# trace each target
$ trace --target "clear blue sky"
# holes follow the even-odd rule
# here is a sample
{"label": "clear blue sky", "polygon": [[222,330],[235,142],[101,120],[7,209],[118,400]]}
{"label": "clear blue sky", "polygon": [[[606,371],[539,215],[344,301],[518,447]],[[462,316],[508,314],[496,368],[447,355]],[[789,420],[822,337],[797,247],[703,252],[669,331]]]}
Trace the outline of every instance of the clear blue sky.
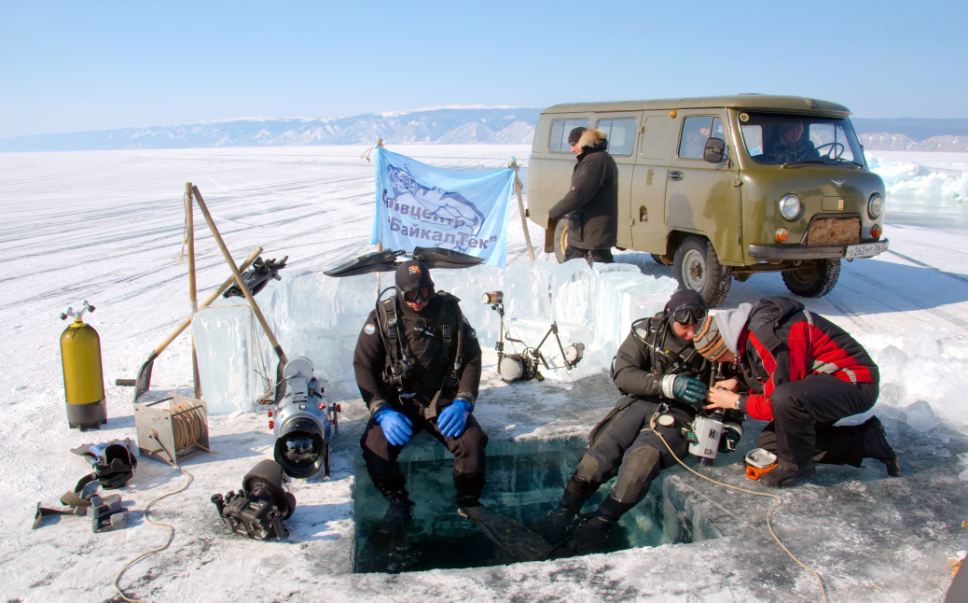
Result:
{"label": "clear blue sky", "polygon": [[671,2],[531,2],[527,0],[475,2],[365,1],[354,2],[86,1],[5,0],[0,23],[0,136],[180,124],[240,117],[337,117],[377,111],[402,111],[441,105],[490,105],[542,107],[559,102],[680,97],[755,92],[810,96],[844,103],[859,117],[968,117],[968,53],[965,42],[968,13],[966,1],[936,2],[807,1],[798,3],[717,1]]}

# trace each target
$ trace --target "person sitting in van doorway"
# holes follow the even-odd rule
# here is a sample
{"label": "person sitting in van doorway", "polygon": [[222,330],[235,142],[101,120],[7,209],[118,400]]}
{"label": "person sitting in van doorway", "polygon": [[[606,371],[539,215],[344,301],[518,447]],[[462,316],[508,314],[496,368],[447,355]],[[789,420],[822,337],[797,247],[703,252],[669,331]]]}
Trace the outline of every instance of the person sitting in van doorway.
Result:
{"label": "person sitting in van doorway", "polygon": [[780,164],[785,163],[793,163],[820,159],[820,154],[805,133],[804,123],[798,119],[782,123],[778,126],[779,134],[773,138],[772,144],[767,147],[765,155],[770,161]]}
{"label": "person sitting in van doorway", "polygon": [[[675,292],[662,311],[652,316],[635,321],[613,360],[612,378],[623,397],[590,432],[588,447],[566,485],[558,505],[536,525],[536,531],[552,545],[556,545],[551,557],[602,552],[611,529],[624,514],[644,499],[652,483],[661,471],[676,464],[669,447],[678,458],[685,458],[688,444],[682,428],[691,424],[703,402],[714,371],[714,366],[697,353],[692,342],[697,325],[706,316],[707,308],[700,295],[693,290],[683,289]],[[579,511],[599,488],[614,476],[616,481],[595,512],[583,521]],[[732,428],[720,443],[733,449],[739,438],[739,430]],[[738,425],[739,413],[729,413],[732,424]]]}
{"label": "person sitting in van doorway", "polygon": [[758,446],[778,456],[778,466],[758,479],[765,485],[773,487],[791,487],[815,473],[815,463],[860,465],[864,457],[882,461],[891,477],[900,475],[900,461],[886,438],[882,424],[871,412],[879,393],[879,372],[877,366],[863,347],[844,330],[789,297],[765,297],[755,304],[743,303],[736,308],[711,314],[702,321],[693,337],[697,351],[712,362],[737,362],[743,385],[736,378],[717,382],[709,391],[707,409],[716,408],[740,411],[755,419],[769,421],[760,436]]}
{"label": "person sitting in van doorway", "polygon": [[580,128],[571,129],[568,140],[577,159],[573,172],[570,191],[548,211],[551,220],[568,219],[568,243],[565,253],[565,259],[585,258],[591,266],[592,262],[613,263],[611,248],[616,244],[618,200],[618,169],[614,160],[607,152],[607,140],[603,130]]}

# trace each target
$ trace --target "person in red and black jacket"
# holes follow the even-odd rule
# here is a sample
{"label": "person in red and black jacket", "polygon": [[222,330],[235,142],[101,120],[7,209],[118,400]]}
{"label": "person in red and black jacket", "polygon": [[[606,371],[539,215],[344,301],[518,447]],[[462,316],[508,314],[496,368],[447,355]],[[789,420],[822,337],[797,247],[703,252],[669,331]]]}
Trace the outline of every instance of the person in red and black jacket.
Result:
{"label": "person in red and black jacket", "polygon": [[795,485],[815,473],[815,462],[860,466],[863,458],[872,458],[882,461],[892,477],[900,474],[900,461],[886,439],[883,427],[872,411],[879,392],[879,369],[865,349],[845,331],[825,318],[807,310],[801,303],[787,297],[767,297],[755,304],[741,303],[738,308],[711,313],[698,327],[694,340],[697,351],[711,361],[736,362],[745,385],[735,379],[719,382],[709,391],[707,408],[738,409],[753,418],[770,422],[760,435],[759,446],[776,454],[780,465],[759,480],[769,486],[782,487]]}

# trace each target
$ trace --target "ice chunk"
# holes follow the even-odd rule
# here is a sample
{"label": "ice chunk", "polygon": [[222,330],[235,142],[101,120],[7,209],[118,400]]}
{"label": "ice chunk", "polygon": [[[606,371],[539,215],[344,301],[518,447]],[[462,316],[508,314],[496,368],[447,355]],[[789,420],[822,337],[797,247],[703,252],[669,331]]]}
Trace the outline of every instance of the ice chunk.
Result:
{"label": "ice chunk", "polygon": [[[436,288],[459,296],[465,317],[476,330],[487,361],[495,362],[494,346],[500,335],[500,316],[480,299],[485,291],[500,290],[504,292],[506,327],[525,344],[509,343],[505,349],[510,353],[537,346],[555,320],[563,346],[578,342],[585,345],[585,357],[575,370],[541,370],[547,379],[569,381],[607,369],[633,320],[658,312],[676,287],[675,280],[643,275],[635,265],[619,263],[589,265],[580,259],[561,264],[551,261],[513,264],[502,270],[484,265],[466,269],[436,269],[431,272]],[[301,273],[270,283],[256,299],[287,356],[304,355],[312,360],[318,376],[329,383],[353,379],[352,357],[356,342],[367,316],[374,309],[377,293],[394,284],[392,272],[335,278],[316,273]],[[212,415],[250,408],[269,387],[265,379],[274,377],[277,361],[262,331],[243,301],[201,310],[194,325],[202,375],[203,393]],[[552,334],[540,350],[552,366],[563,366],[563,359]]]}
{"label": "ice chunk", "polygon": [[192,321],[192,332],[195,339],[202,393],[209,414],[215,415],[250,410],[254,404],[270,386],[275,374],[276,363],[269,343],[256,322],[253,313],[243,299],[223,305],[206,307],[197,313]]}

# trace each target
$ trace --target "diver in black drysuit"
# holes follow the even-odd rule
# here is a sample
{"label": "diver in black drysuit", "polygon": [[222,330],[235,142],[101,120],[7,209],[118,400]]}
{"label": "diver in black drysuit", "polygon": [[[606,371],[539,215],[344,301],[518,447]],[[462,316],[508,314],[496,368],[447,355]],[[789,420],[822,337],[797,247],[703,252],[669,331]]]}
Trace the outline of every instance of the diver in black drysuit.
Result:
{"label": "diver in black drysuit", "polygon": [[[644,498],[651,484],[663,469],[675,464],[675,460],[651,427],[651,419],[658,413],[672,417],[670,424],[654,426],[679,458],[684,458],[689,445],[681,429],[691,423],[704,399],[714,366],[695,351],[692,342],[695,326],[706,314],[706,307],[698,293],[689,289],[675,292],[661,313],[635,322],[613,361],[612,378],[623,396],[612,410],[593,428],[588,437],[589,444],[556,507],[535,528],[549,543],[558,545],[554,557],[600,551],[604,546],[608,531],[620,517]],[[615,484],[594,513],[582,522],[580,508],[611,477],[617,477]],[[735,431],[730,433],[734,446],[738,436]]]}

